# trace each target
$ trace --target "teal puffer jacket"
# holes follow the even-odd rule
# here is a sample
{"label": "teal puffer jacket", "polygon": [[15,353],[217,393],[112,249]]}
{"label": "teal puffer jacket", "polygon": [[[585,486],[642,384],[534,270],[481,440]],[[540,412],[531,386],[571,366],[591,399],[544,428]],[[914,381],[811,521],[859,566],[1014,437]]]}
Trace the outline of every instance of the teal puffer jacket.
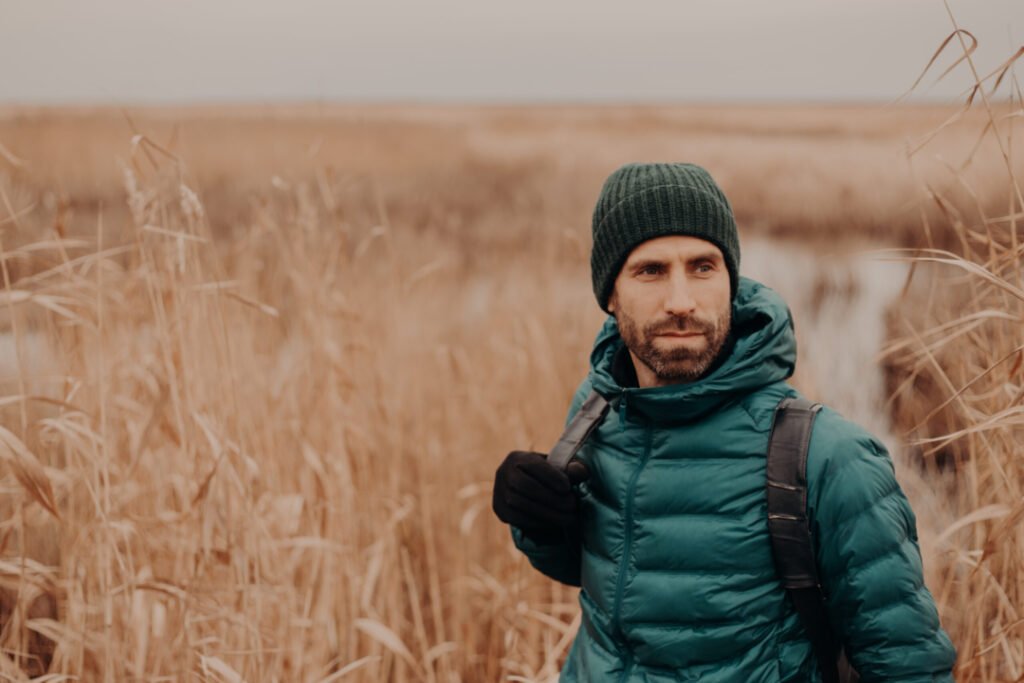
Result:
{"label": "teal puffer jacket", "polygon": [[[625,367],[628,356],[611,316],[598,334],[591,357],[591,371],[574,396],[570,419],[592,387],[612,402],[610,412],[579,454],[592,476],[579,486],[583,525],[564,543],[543,545],[512,527],[513,540],[540,572],[581,589],[582,624],[561,673],[561,682],[742,683],[821,680],[805,632],[775,573],[766,518],[765,454],[774,409],[782,397],[798,395],[786,382],[795,366],[796,346],[790,311],[775,291],[742,277],[734,305],[732,349],[709,375],[695,383],[638,389]],[[808,511],[817,539],[816,552],[831,619],[864,683],[950,681],[956,652],[940,625],[933,598],[924,584],[914,514],[896,480],[888,452],[876,438],[827,407],[817,416],[808,454]]]}

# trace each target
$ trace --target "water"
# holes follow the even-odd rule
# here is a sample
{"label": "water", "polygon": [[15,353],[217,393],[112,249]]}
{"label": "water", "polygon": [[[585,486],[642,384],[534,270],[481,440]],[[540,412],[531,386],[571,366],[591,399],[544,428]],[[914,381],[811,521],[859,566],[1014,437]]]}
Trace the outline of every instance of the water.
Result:
{"label": "water", "polygon": [[909,465],[902,439],[893,432],[888,408],[884,374],[877,357],[887,340],[886,315],[901,293],[909,269],[906,263],[882,260],[873,247],[859,247],[821,249],[821,245],[806,245],[797,242],[747,238],[742,242],[741,273],[773,288],[790,304],[798,339],[798,364],[792,383],[813,400],[821,401],[872,433],[886,445],[893,458],[898,479],[918,515],[918,529],[926,555],[935,536],[951,522],[950,511],[932,483],[915,467]]}
{"label": "water", "polygon": [[891,433],[891,422],[884,407],[887,398],[883,373],[877,359],[886,339],[885,315],[899,295],[907,274],[907,264],[881,260],[866,249],[834,250],[827,251],[795,242],[747,239],[742,245],[741,272],[775,289],[791,307],[798,339],[798,366],[794,381],[808,397],[824,403],[863,426],[894,448],[898,443]]}

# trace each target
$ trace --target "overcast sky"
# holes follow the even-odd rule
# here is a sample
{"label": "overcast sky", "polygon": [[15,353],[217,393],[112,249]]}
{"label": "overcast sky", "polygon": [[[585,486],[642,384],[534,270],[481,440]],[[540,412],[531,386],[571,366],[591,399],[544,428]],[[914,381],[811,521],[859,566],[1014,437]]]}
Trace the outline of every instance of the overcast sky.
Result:
{"label": "overcast sky", "polygon": [[[541,101],[889,100],[905,92],[953,26],[942,0],[519,0],[500,2],[489,0],[290,0],[0,0],[0,103],[130,103],[290,101]],[[979,37],[978,69],[987,74],[1024,43],[1024,0],[948,0],[959,23]],[[968,86],[965,69],[929,89],[930,76],[915,99],[947,100]]]}

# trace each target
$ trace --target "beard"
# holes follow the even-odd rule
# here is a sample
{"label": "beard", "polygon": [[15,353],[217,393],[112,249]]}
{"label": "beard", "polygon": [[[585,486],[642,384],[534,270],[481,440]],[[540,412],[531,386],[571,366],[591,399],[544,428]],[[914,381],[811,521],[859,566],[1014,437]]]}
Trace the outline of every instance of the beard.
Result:
{"label": "beard", "polygon": [[[620,311],[615,314],[620,334],[627,348],[654,373],[660,385],[691,382],[701,378],[712,366],[724,347],[729,334],[731,321],[731,305],[718,319],[672,316],[649,323],[642,327],[633,318]],[[666,349],[656,345],[657,335],[667,332],[701,333],[706,343],[702,348],[691,348],[685,345],[675,345]]]}

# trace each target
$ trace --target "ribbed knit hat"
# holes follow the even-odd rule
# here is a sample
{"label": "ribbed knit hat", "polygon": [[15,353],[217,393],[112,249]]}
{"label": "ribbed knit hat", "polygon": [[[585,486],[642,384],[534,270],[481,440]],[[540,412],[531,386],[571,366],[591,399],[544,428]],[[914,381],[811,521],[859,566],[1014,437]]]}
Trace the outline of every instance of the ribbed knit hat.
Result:
{"label": "ribbed knit hat", "polygon": [[684,235],[698,237],[713,243],[722,251],[731,281],[731,295],[735,297],[738,280],[740,253],[736,224],[731,207],[723,192],[704,168],[691,163],[631,163],[618,168],[605,181],[593,213],[593,246],[591,256],[593,290],[601,308],[607,312],[607,303],[620,270],[632,250],[641,243],[652,238],[669,235]]}

